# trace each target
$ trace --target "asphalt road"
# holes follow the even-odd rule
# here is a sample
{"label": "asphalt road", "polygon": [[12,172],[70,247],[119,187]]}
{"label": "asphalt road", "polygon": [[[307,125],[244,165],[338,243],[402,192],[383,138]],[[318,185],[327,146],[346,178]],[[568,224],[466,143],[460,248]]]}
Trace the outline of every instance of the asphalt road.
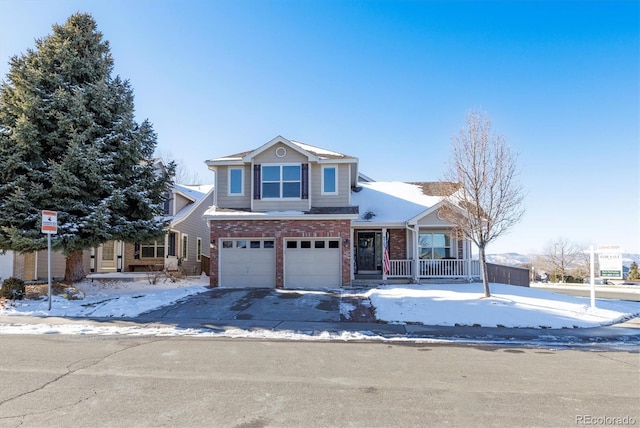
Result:
{"label": "asphalt road", "polygon": [[[612,287],[610,288],[598,287],[595,292],[595,299],[611,299],[631,301],[640,301],[640,286],[633,288],[620,288]],[[590,297],[590,289],[589,285],[580,286],[580,287],[574,285],[562,286],[563,285],[546,286],[543,284],[535,284],[535,288],[553,292],[556,293],[584,297]]]}
{"label": "asphalt road", "polygon": [[0,427],[126,427],[301,427],[349,426],[358,427],[461,426],[592,426],[594,421],[640,424],[640,359],[638,353],[484,347],[348,342],[303,342],[197,338],[36,335],[32,336],[0,335]]}

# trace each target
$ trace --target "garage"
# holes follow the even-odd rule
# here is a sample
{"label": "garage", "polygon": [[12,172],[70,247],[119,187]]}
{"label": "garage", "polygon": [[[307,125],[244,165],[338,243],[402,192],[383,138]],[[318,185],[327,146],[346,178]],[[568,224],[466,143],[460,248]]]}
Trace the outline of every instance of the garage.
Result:
{"label": "garage", "polygon": [[2,252],[0,250],[0,285],[2,280],[13,276],[14,260],[14,255],[12,251]]}
{"label": "garage", "polygon": [[336,288],[341,286],[341,276],[342,258],[339,238],[325,238],[323,239],[288,239],[285,244],[284,265],[284,288]]}
{"label": "garage", "polygon": [[247,287],[266,288],[275,288],[275,252],[274,239],[237,239],[222,239],[220,247],[220,287],[234,287],[243,288]]}

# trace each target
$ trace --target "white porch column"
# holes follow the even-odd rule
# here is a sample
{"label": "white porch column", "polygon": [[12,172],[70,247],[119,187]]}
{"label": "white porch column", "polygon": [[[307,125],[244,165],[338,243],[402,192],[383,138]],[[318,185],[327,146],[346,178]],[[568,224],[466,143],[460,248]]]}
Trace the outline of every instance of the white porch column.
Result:
{"label": "white porch column", "polygon": [[354,235],[355,237],[354,229],[350,227],[350,235],[349,239],[350,241],[349,250],[351,255],[350,272],[350,276],[352,283],[355,279],[355,271],[354,273],[355,257],[354,250],[353,250],[355,246]]}
{"label": "white porch column", "polygon": [[118,272],[122,272],[123,270],[123,262],[124,242],[122,241],[117,241],[117,245],[116,246],[117,250],[116,261],[116,271]]}
{"label": "white porch column", "polygon": [[413,258],[414,270],[413,277],[414,283],[419,283],[420,279],[420,275],[419,274],[420,270],[419,251],[419,229],[417,225],[414,225],[414,228],[412,229],[413,235]]}
{"label": "white porch column", "polygon": [[[389,264],[390,262],[390,256],[389,252],[387,252],[389,245],[387,234],[387,228],[383,227],[382,230],[382,235],[383,249],[382,253],[383,261],[382,259],[383,264],[382,269],[382,281],[386,281],[388,276],[386,272],[385,271],[385,265],[384,261],[385,257],[388,257],[389,259]],[[385,252],[387,255],[385,256]]]}
{"label": "white porch column", "polygon": [[93,246],[90,250],[90,272],[93,273],[96,271],[96,248],[94,247]]}

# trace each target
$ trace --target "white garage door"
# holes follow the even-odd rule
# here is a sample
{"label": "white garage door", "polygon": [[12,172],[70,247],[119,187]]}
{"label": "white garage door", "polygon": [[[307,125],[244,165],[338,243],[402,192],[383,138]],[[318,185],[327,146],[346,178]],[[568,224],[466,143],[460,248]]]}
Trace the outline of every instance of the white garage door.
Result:
{"label": "white garage door", "polygon": [[287,240],[285,246],[285,255],[284,259],[285,271],[285,288],[335,288],[341,286],[341,271],[342,261],[339,238],[308,240],[303,239]]}
{"label": "white garage door", "polygon": [[[0,279],[6,279],[13,276],[13,265],[14,255],[12,251],[8,251],[5,253],[0,252]],[[1,285],[1,280],[0,283]]]}
{"label": "white garage door", "polygon": [[222,241],[220,248],[220,259],[219,263],[220,277],[220,287],[275,287],[275,252],[273,239],[230,239]]}

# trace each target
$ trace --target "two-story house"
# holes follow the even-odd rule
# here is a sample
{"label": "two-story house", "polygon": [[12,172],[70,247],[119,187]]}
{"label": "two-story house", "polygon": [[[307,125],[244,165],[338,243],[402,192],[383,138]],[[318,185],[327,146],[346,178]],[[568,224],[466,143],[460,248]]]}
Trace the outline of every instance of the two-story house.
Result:
{"label": "two-story house", "polygon": [[476,270],[471,261],[471,246],[452,226],[439,218],[438,209],[443,200],[442,187],[435,183],[388,183],[374,182],[358,172],[358,158],[296,142],[278,136],[257,149],[205,161],[209,168],[215,172],[215,186],[214,205],[204,214],[210,225],[210,286],[239,287],[316,288],[349,286],[358,276],[383,279],[400,278],[416,282],[423,278],[442,277],[470,277]]}

